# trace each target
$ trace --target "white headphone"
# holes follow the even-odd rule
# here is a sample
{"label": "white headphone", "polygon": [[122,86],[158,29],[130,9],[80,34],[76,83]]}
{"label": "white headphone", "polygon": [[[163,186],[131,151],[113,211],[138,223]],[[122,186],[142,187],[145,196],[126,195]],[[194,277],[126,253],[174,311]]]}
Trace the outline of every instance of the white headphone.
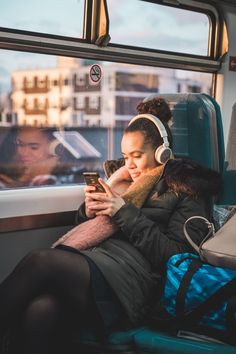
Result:
{"label": "white headphone", "polygon": [[172,155],[172,151],[169,146],[168,135],[166,130],[163,124],[160,120],[160,119],[155,116],[151,114],[140,114],[131,119],[131,120],[128,125],[129,126],[135,121],[139,119],[145,118],[153,122],[157,128],[163,140],[163,144],[158,147],[155,152],[155,157],[156,161],[160,164],[164,164],[165,163],[170,159]]}
{"label": "white headphone", "polygon": [[49,154],[53,156],[61,156],[63,154],[64,148],[62,144],[56,139],[53,139],[50,144],[49,147]]}

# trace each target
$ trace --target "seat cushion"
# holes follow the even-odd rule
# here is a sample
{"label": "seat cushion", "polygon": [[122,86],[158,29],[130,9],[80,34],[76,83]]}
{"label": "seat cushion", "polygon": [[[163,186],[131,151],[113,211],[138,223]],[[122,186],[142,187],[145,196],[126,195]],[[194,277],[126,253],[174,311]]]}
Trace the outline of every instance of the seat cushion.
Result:
{"label": "seat cushion", "polygon": [[110,354],[114,353],[129,354],[134,354],[136,353],[135,349],[134,336],[138,333],[144,329],[144,327],[139,327],[124,331],[116,331],[111,334],[106,338],[99,338],[94,332],[90,331],[85,331],[80,333],[79,336],[73,339],[73,343],[74,353],[83,352],[87,354]]}
{"label": "seat cushion", "polygon": [[164,353],[167,354],[207,354],[205,353],[214,354],[231,354],[236,353],[236,348],[229,345],[203,341],[191,339],[180,338],[176,336],[163,333],[151,330],[146,328],[136,333],[134,338],[136,346],[137,354],[141,353],[150,354]]}

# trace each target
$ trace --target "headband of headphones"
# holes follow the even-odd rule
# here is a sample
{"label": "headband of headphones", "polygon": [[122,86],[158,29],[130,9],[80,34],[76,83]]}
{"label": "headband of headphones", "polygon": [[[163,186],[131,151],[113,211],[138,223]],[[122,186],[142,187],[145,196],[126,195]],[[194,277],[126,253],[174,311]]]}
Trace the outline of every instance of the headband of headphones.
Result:
{"label": "headband of headphones", "polygon": [[135,121],[139,119],[145,118],[153,122],[157,128],[163,140],[163,144],[165,147],[169,147],[168,134],[163,124],[159,118],[151,114],[139,114],[132,118],[128,125],[128,126],[132,124]]}

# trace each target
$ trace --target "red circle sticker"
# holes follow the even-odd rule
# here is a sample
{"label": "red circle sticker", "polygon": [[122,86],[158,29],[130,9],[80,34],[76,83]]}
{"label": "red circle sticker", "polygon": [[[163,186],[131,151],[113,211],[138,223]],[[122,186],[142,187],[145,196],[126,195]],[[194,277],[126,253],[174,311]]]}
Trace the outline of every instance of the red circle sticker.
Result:
{"label": "red circle sticker", "polygon": [[91,81],[92,81],[96,83],[97,83],[101,80],[102,72],[101,67],[99,65],[95,64],[91,66],[90,71],[90,77]]}

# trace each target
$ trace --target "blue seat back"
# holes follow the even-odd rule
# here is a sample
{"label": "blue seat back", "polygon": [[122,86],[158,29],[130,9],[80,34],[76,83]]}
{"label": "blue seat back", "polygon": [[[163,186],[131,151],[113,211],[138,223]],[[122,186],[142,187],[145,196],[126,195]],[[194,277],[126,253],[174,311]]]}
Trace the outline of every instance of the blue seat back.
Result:
{"label": "blue seat back", "polygon": [[222,196],[219,202],[221,204],[236,205],[236,102],[232,108],[232,112],[230,126],[228,139],[226,152],[226,156],[223,175],[224,184],[224,188]]}
{"label": "blue seat back", "polygon": [[225,153],[223,129],[220,108],[216,101],[211,97],[205,94],[160,94],[160,96],[167,100],[171,108],[173,117],[173,124],[171,128],[173,136],[173,152],[178,157],[189,157],[206,167],[209,167],[222,173],[223,171]]}

